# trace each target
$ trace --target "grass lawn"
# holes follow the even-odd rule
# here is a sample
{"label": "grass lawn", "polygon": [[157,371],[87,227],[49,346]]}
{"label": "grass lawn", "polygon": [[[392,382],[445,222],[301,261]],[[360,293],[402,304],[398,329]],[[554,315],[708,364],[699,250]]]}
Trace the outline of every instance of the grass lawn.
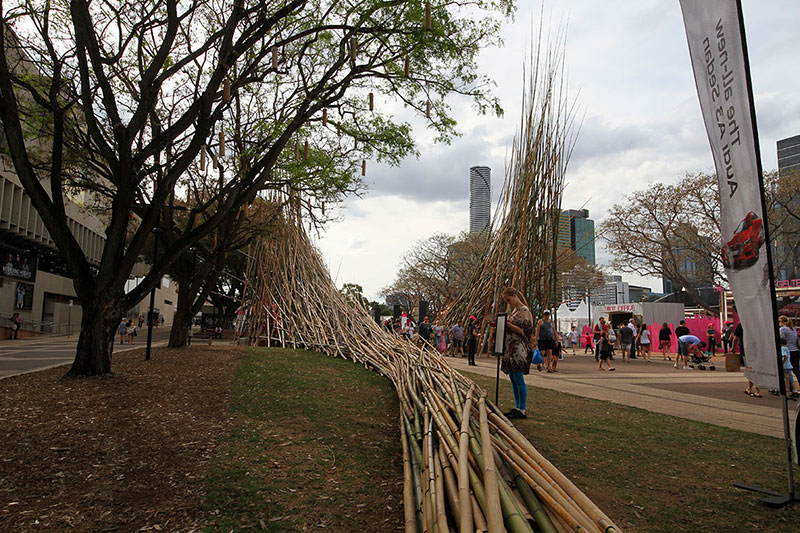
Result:
{"label": "grass lawn", "polygon": [[224,440],[223,451],[212,465],[208,480],[207,510],[211,516],[208,531],[226,531],[247,529],[273,531],[392,531],[402,526],[402,455],[398,425],[399,407],[394,388],[388,380],[352,362],[309,352],[279,349],[249,348],[244,352],[230,393],[229,408],[233,417],[233,428]]}
{"label": "grass lawn", "polygon": [[[749,484],[780,492],[786,491],[786,471],[782,442],[777,439],[544,389],[529,387],[528,402],[528,419],[514,423],[539,450],[626,531],[653,532],[691,532],[742,531],[800,532],[800,504],[781,510],[769,509],[757,502],[754,495],[731,487],[736,482]],[[500,382],[500,407],[514,406],[509,382]],[[494,378],[469,373],[469,377],[494,395]]]}

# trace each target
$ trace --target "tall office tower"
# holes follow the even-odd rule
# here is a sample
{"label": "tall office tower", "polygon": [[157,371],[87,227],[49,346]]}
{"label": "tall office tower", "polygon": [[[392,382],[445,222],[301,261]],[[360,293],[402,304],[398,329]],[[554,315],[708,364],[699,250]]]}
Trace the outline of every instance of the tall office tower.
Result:
{"label": "tall office tower", "polygon": [[[796,279],[800,274],[800,249],[794,236],[800,228],[800,223],[790,215],[783,224],[784,228],[776,237],[772,237],[773,245],[773,261],[776,280],[782,280]],[[800,171],[800,134],[777,141],[778,170],[782,179],[793,180]],[[800,198],[795,194],[789,201],[787,208],[794,212],[800,211]]]}
{"label": "tall office tower", "polygon": [[483,166],[474,166],[470,168],[470,221],[469,228],[471,233],[476,232],[489,231],[491,220],[491,168]]}
{"label": "tall office tower", "polygon": [[591,264],[595,264],[595,241],[594,220],[589,218],[589,213],[587,209],[581,209],[579,210],[566,210],[562,212],[559,221],[558,244],[563,247],[568,247],[575,251],[578,256],[583,258]]}

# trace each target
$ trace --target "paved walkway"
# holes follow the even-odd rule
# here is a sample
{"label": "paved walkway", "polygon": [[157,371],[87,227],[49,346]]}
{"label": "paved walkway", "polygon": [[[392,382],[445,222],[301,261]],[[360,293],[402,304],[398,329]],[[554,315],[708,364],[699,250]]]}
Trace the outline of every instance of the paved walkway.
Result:
{"label": "paved walkway", "polygon": [[[639,359],[624,364],[618,356],[614,361],[616,372],[598,371],[593,355],[567,355],[558,365],[558,373],[537,372],[534,367],[525,382],[529,385],[640,408],[670,415],[775,437],[783,437],[781,399],[763,391],[764,398],[753,398],[742,393],[747,383],[742,373],[725,373],[722,357],[715,360],[717,371],[707,371],[674,369],[671,361],[662,361],[659,353],[651,364]],[[496,371],[496,361],[485,356],[477,360],[478,367],[469,367],[465,358],[447,358],[453,367],[462,371],[494,376]],[[795,409],[798,402],[790,402],[790,408]],[[501,379],[508,379],[501,373]]]}
{"label": "paved walkway", "polygon": [[[68,364],[74,360],[78,336],[74,334],[68,338],[63,336],[53,337],[46,336],[14,340],[0,340],[0,379],[23,373],[31,372]],[[146,328],[143,329],[144,334],[140,333],[136,338],[136,343],[132,345],[123,345],[115,344],[113,352],[118,353],[144,347],[146,343]],[[158,327],[153,330],[153,346],[161,346],[166,345],[170,331],[170,327]]]}

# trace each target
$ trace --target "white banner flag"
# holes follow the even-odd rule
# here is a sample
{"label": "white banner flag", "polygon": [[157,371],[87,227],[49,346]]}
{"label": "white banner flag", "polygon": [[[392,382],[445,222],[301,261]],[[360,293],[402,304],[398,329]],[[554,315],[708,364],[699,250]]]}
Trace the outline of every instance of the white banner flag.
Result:
{"label": "white banner flag", "polygon": [[745,375],[760,388],[779,389],[779,373],[773,296],[768,265],[768,246],[765,235],[765,221],[762,211],[762,181],[747,76],[746,54],[737,0],[680,0],[697,90],[718,176],[721,203],[722,258],[744,332]]}

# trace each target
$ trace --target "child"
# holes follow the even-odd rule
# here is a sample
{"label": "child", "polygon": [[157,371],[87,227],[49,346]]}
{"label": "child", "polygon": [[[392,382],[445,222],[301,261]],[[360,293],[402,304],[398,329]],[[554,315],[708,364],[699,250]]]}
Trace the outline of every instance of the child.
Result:
{"label": "child", "polygon": [[584,354],[588,353],[591,351],[593,354],[594,350],[594,349],[592,345],[592,335],[588,333],[587,332],[584,336],[584,345],[585,347]]}

